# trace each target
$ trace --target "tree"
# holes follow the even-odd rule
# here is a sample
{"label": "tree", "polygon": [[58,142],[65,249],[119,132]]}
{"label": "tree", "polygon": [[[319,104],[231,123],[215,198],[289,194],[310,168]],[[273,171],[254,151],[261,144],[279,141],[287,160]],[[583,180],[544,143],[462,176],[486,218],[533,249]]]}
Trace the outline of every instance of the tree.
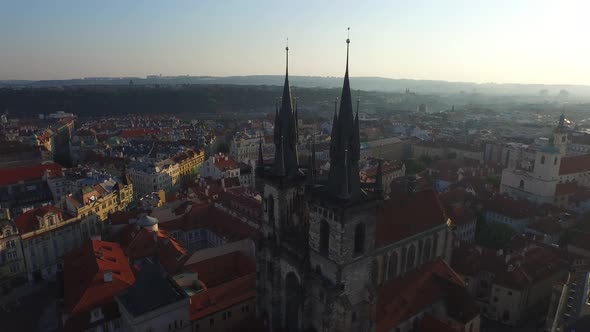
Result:
{"label": "tree", "polygon": [[476,240],[477,244],[485,247],[497,249],[502,249],[512,238],[516,233],[510,226],[500,223],[487,222],[481,219],[477,221],[476,234]]}
{"label": "tree", "polygon": [[223,141],[218,143],[216,149],[216,153],[219,153],[228,154],[230,149],[229,146],[226,142]]}

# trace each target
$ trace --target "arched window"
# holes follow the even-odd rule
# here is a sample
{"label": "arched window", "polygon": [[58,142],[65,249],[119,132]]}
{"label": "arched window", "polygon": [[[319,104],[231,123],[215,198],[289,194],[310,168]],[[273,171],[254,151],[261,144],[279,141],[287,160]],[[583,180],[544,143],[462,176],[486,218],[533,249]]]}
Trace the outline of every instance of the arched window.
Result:
{"label": "arched window", "polygon": [[433,247],[432,257],[435,258],[437,258],[438,252],[437,253],[438,245],[438,234],[434,234]]}
{"label": "arched window", "polygon": [[422,263],[423,251],[423,246],[424,244],[422,239],[420,239],[418,249],[417,259],[416,262],[416,266],[420,265]]}
{"label": "arched window", "polygon": [[544,154],[541,158],[540,163],[543,164],[545,163],[545,158]]}
{"label": "arched window", "polygon": [[326,220],[322,220],[320,224],[320,252],[326,254],[328,253],[329,245],[330,228],[328,223]]}
{"label": "arched window", "polygon": [[411,270],[414,267],[416,255],[416,248],[413,244],[409,247],[407,255],[406,270],[407,271]]}
{"label": "arched window", "polygon": [[404,273],[406,270],[406,264],[407,252],[407,248],[404,246],[402,249],[401,258],[401,262],[399,270],[400,273]]}
{"label": "arched window", "polygon": [[269,222],[274,222],[274,198],[271,194],[268,198],[268,218]]}
{"label": "arched window", "polygon": [[431,239],[429,238],[425,240],[424,251],[423,257],[424,257],[423,261],[427,263],[430,259],[431,255],[432,244],[431,246]]}
{"label": "arched window", "polygon": [[364,250],[365,240],[365,226],[363,223],[359,223],[355,228],[354,247],[354,253],[357,254],[362,254]]}
{"label": "arched window", "polygon": [[519,188],[522,189],[524,189],[524,180],[520,180],[519,184]]}
{"label": "arched window", "polygon": [[389,258],[388,271],[388,279],[391,279],[397,276],[397,272],[398,258],[397,252],[392,252]]}

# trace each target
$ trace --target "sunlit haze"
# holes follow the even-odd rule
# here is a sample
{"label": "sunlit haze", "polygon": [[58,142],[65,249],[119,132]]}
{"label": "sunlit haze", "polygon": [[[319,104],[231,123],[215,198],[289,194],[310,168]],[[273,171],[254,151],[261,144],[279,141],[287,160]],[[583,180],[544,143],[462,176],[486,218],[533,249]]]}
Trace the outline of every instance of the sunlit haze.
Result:
{"label": "sunlit haze", "polygon": [[0,4],[0,80],[17,79],[59,79],[96,76],[195,75],[231,76],[238,75],[282,74],[284,64],[284,44],[288,36],[291,50],[291,75],[342,76],[345,55],[346,27],[351,27],[351,75],[458,81],[513,83],[561,83],[590,85],[590,45],[588,41],[590,4],[584,1],[343,1],[30,1],[3,0]]}

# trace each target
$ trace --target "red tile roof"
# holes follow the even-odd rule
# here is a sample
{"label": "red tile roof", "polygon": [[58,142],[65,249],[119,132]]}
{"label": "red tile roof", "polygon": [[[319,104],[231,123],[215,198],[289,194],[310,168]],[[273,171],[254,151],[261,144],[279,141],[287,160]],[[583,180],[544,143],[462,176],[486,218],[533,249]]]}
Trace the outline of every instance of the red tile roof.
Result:
{"label": "red tile roof", "polygon": [[15,219],[15,223],[21,234],[25,234],[39,229],[39,218],[43,218],[46,214],[51,213],[57,214],[58,218],[62,219],[62,211],[59,209],[52,206],[42,206],[26,212],[20,215]]}
{"label": "red tile roof", "polygon": [[[465,284],[460,276],[442,260],[437,260],[426,264],[397,278],[391,280],[382,285],[377,291],[376,324],[376,332],[388,331],[397,326],[428,307],[444,299],[450,301],[454,297],[462,300],[465,293]],[[465,316],[464,319],[470,319],[476,316],[479,312],[470,312],[465,308],[470,317]],[[463,308],[473,303],[457,303]]]}
{"label": "red tile roof", "polygon": [[239,169],[239,164],[235,161],[232,159],[228,157],[227,156],[227,160],[225,159],[226,157],[222,156],[215,156],[214,166],[221,170],[222,171]]}
{"label": "red tile roof", "polygon": [[442,321],[435,318],[430,314],[426,314],[423,319],[419,323],[419,327],[418,332],[461,332],[460,330],[456,329]]}
{"label": "red tile roof", "polygon": [[190,312],[190,317],[191,321],[198,320],[212,314],[227,309],[237,304],[256,298],[256,273],[251,273],[215,287],[204,290],[196,294],[191,297]]}
{"label": "red tile roof", "polygon": [[562,157],[560,164],[559,175],[564,175],[573,174],[590,171],[590,154],[587,155],[569,156]]}
{"label": "red tile roof", "polygon": [[194,204],[191,212],[178,219],[166,222],[159,223],[159,228],[170,231],[177,230],[191,230],[200,228],[204,228],[230,241],[235,241],[247,238],[254,238],[257,233],[255,229],[239,219],[210,204]]}
{"label": "red tile roof", "polygon": [[139,129],[128,129],[122,130],[119,136],[125,138],[132,138],[158,134],[161,131],[157,129],[150,129],[143,128]]}
{"label": "red tile roof", "polygon": [[[67,254],[64,258],[64,283],[65,287],[64,300],[65,307],[69,314],[75,314],[90,310],[96,307],[113,301],[113,297],[129,287],[135,282],[135,278],[130,268],[127,258],[118,244],[96,240],[92,240],[85,243],[79,248]],[[111,271],[112,278],[110,282],[104,280],[104,273]]]}
{"label": "red tile roof", "polygon": [[189,265],[185,265],[184,269],[189,271],[198,273],[200,282],[201,280],[208,288],[215,287],[226,282],[255,272],[256,270],[254,263],[248,256],[238,251],[235,251],[227,254],[218,256]]}
{"label": "red tile roof", "polygon": [[155,231],[135,225],[127,225],[114,236],[116,241],[121,245],[126,255],[132,261],[142,258],[153,257],[157,257],[159,262],[166,271],[171,274],[177,273],[182,267],[189,257],[188,253],[184,247],[166,231]]}
{"label": "red tile roof", "polygon": [[507,196],[499,195],[492,198],[485,203],[486,210],[491,211],[504,216],[517,220],[523,219],[527,219],[535,215],[537,210],[537,206],[528,201],[524,199],[514,199]]}
{"label": "red tile roof", "polygon": [[425,190],[408,194],[401,194],[384,201],[382,206],[377,212],[376,246],[381,247],[398,241],[413,235],[418,234],[438,226],[444,225],[448,219],[435,191],[431,190]]}
{"label": "red tile roof", "polygon": [[481,271],[489,272],[494,275],[494,282],[503,286],[513,289],[524,289],[537,282],[544,280],[548,277],[560,272],[564,267],[559,252],[554,248],[539,244],[517,248],[513,248],[513,253],[507,256],[507,252],[499,255],[497,251],[483,248],[479,248],[469,245],[463,245],[459,248],[455,248],[453,255],[453,268],[459,273],[472,276]]}
{"label": "red tile roof", "polygon": [[37,165],[14,168],[0,169],[0,186],[3,186],[17,183],[20,181],[29,181],[38,180],[42,178],[46,171],[49,171],[49,177],[58,177],[63,175],[62,170],[62,166],[58,164],[54,163],[46,163]]}
{"label": "red tile roof", "polygon": [[555,194],[557,196],[567,195],[576,193],[577,189],[578,191],[578,186],[576,182],[566,182],[564,183],[559,183],[556,185]]}

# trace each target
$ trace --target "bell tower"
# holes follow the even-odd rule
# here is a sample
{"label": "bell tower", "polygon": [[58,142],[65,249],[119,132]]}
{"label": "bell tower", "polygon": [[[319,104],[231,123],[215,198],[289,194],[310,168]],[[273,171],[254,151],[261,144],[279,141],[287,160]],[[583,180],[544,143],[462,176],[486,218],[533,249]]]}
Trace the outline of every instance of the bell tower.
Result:
{"label": "bell tower", "polygon": [[297,152],[298,137],[297,118],[297,104],[293,104],[288,73],[288,57],[289,47],[286,46],[286,72],[281,102],[276,104],[273,140],[275,147],[274,165],[265,166],[259,150],[259,165],[257,171],[257,181],[263,189],[264,216],[256,246],[257,266],[257,314],[271,330],[299,331],[303,328],[304,316],[305,282],[309,264],[307,255],[308,229],[306,206],[304,198],[307,177],[299,168]]}

